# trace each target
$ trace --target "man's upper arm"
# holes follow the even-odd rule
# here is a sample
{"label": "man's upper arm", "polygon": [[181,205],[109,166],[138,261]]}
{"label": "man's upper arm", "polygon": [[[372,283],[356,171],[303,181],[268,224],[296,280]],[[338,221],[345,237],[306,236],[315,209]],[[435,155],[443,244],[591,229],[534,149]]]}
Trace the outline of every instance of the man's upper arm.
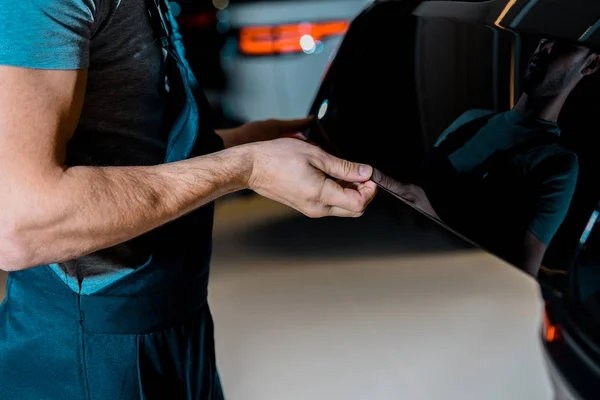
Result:
{"label": "man's upper arm", "polygon": [[67,143],[76,128],[83,103],[89,58],[89,42],[94,23],[94,0],[20,0],[0,8],[0,20],[4,23],[0,33],[0,165],[3,187],[10,187],[10,182],[28,182],[31,187],[33,177],[39,179],[62,162]]}
{"label": "man's upper arm", "polygon": [[563,152],[540,162],[535,168],[535,175],[540,177],[541,184],[534,205],[534,215],[529,224],[529,231],[547,247],[564,220],[570,207],[571,202],[577,184],[579,168],[577,154]]}
{"label": "man's upper arm", "polygon": [[86,69],[89,65],[89,44],[94,27],[95,9],[95,0],[18,0],[3,5],[0,9],[0,20],[2,24],[0,31],[0,65],[4,65],[40,69]]}
{"label": "man's upper arm", "polygon": [[519,267],[528,273],[533,276],[537,276],[540,267],[542,263],[547,246],[536,237],[529,231],[525,233],[523,252],[523,256]]}

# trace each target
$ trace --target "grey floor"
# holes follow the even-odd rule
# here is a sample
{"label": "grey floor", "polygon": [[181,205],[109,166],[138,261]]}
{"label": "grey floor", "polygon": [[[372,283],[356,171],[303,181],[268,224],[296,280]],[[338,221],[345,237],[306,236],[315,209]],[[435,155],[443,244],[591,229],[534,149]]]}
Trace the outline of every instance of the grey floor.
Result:
{"label": "grey floor", "polygon": [[326,219],[309,220],[286,208],[258,197],[225,200],[218,205],[215,232],[215,249],[209,296],[215,318],[218,362],[226,394],[229,400],[306,400],[404,399],[417,400],[546,400],[551,398],[550,386],[544,366],[538,337],[541,320],[541,303],[535,282],[502,262],[480,251],[458,246],[436,231],[414,226],[414,220],[399,224],[376,210],[357,220]]}

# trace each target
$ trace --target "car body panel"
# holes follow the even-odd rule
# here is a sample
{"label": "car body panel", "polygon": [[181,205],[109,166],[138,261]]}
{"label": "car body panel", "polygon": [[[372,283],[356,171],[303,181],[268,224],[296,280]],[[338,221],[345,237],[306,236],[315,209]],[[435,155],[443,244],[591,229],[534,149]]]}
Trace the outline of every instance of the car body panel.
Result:
{"label": "car body panel", "polygon": [[[575,273],[600,270],[600,256],[582,267],[581,251],[584,246],[598,248],[595,241],[589,242],[589,233],[597,222],[600,193],[597,177],[599,169],[597,151],[599,143],[589,126],[595,126],[600,105],[597,53],[600,10],[598,2],[570,1],[531,2],[514,0],[473,2],[405,1],[377,1],[355,19],[344,39],[309,112],[317,121],[305,134],[316,143],[344,158],[373,165],[398,188],[417,209],[433,212],[432,219],[462,234],[485,249],[524,269],[527,265],[518,263],[529,249],[523,238],[534,229],[530,223],[540,210],[531,207],[539,201],[537,192],[546,187],[536,180],[536,174],[550,173],[550,161],[568,157],[576,159],[576,175],[566,165],[557,173],[570,177],[573,186],[557,187],[556,191],[567,199],[545,252],[539,278],[543,285],[564,294],[564,300],[554,300],[552,307],[562,309],[573,296],[565,284],[572,280]],[[507,132],[549,132],[557,127],[542,116],[534,118],[510,109],[526,110],[531,98],[540,103],[555,95],[535,93],[566,93],[557,107],[560,137],[544,135],[545,142],[518,150],[522,144],[490,150],[486,146]],[[600,360],[581,364],[578,376],[586,378],[578,382],[573,375],[558,373],[570,387],[564,389],[579,399],[594,399],[584,385],[600,385],[600,377],[593,372]],[[595,341],[600,341],[600,334],[585,334],[582,321],[569,328],[567,322],[560,321],[574,339],[564,345],[573,351],[576,342],[588,343],[587,357],[596,360]],[[447,156],[436,159],[447,127],[450,138],[471,135]],[[490,137],[492,123],[484,119],[485,115],[505,115],[518,121]],[[431,165],[432,159],[441,173],[445,167],[451,174],[446,178],[423,179],[423,166]],[[475,164],[476,175],[457,172],[458,168],[486,151],[490,153]],[[600,275],[586,272],[591,290],[600,290]],[[548,350],[549,359],[556,364],[555,371],[565,371],[565,361]],[[387,196],[387,205],[391,210],[405,207],[404,203]],[[567,71],[582,75],[585,65],[590,74],[580,81]],[[488,142],[475,141],[487,128]],[[460,122],[465,112],[473,116],[469,122]],[[588,324],[600,326],[600,322],[588,316]],[[426,207],[413,200],[424,195]],[[445,183],[455,181],[463,185],[444,187]],[[525,125],[537,127],[532,131],[518,128]],[[419,196],[410,191],[415,187],[422,189]],[[433,185],[446,188],[437,193]],[[555,74],[565,74],[561,82]]]}

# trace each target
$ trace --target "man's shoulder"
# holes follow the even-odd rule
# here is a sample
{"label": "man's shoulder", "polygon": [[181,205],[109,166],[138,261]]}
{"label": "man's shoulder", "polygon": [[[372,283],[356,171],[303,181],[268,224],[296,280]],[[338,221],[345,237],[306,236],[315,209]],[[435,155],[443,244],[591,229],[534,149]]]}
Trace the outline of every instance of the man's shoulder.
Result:
{"label": "man's shoulder", "polygon": [[0,7],[0,19],[4,24],[0,34],[0,65],[42,69],[73,69],[88,68],[88,45],[95,22],[97,8],[95,4],[105,0],[20,0],[12,2],[10,6]]}
{"label": "man's shoulder", "polygon": [[462,113],[458,118],[457,118],[441,133],[436,142],[433,146],[438,146],[451,134],[456,131],[463,126],[472,122],[478,119],[486,117],[493,117],[495,113],[494,111],[485,109],[470,109]]}
{"label": "man's shoulder", "polygon": [[457,129],[465,125],[480,119],[485,118],[494,118],[497,114],[495,111],[487,109],[470,109],[461,114],[447,129],[448,133]]}
{"label": "man's shoulder", "polygon": [[560,170],[565,171],[574,171],[578,170],[579,164],[579,160],[578,155],[574,152],[563,147],[560,144],[556,143],[551,146],[552,152],[549,157],[554,165]]}
{"label": "man's shoulder", "polygon": [[579,159],[576,153],[564,147],[559,143],[550,143],[537,149],[536,159],[532,164],[533,169],[546,180],[554,180],[557,178],[572,180],[576,180],[579,172]]}
{"label": "man's shoulder", "polygon": [[470,109],[461,114],[457,120],[461,120],[463,123],[467,123],[479,118],[482,118],[488,116],[492,116],[497,113],[496,112],[492,110],[486,109]]}

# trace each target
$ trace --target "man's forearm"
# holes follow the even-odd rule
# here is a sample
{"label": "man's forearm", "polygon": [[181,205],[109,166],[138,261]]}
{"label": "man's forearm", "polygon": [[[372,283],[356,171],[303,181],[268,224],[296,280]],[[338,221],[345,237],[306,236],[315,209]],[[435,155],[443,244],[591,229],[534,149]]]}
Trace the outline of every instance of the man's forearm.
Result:
{"label": "man's forearm", "polygon": [[0,223],[6,227],[0,240],[0,268],[8,270],[22,269],[45,264],[65,261],[124,242],[169,222],[223,195],[245,188],[252,168],[252,155],[248,145],[176,163],[145,167],[76,167],[68,168],[34,192],[30,189],[11,193],[9,201],[5,200],[0,215]]}
{"label": "man's forearm", "polygon": [[523,246],[521,250],[520,259],[516,260],[517,267],[534,277],[537,277],[539,269],[543,261],[547,246],[530,231],[528,230],[525,235]]}

